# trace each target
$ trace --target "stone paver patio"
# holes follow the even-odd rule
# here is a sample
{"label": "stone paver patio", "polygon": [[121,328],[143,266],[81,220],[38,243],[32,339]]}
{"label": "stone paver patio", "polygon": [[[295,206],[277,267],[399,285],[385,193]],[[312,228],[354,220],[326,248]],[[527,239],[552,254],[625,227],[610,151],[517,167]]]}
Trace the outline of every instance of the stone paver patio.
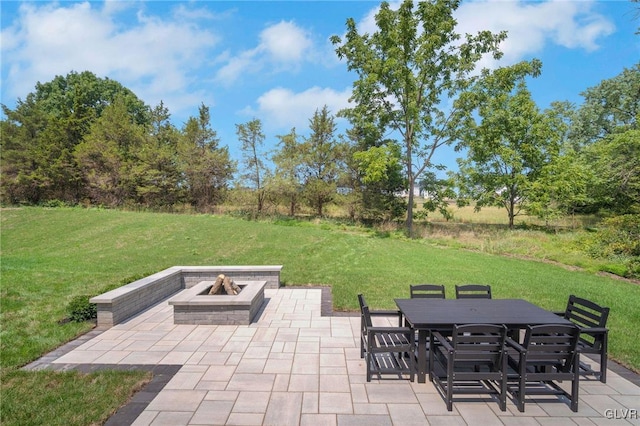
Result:
{"label": "stone paver patio", "polygon": [[257,321],[249,325],[173,325],[172,308],[165,301],[127,321],[106,330],[96,330],[31,364],[27,368],[79,369],[89,371],[101,368],[142,368],[154,371],[154,380],[125,407],[112,417],[107,424],[160,425],[414,425],[608,425],[639,424],[640,388],[636,376],[612,363],[606,385],[592,379],[581,379],[579,413],[573,413],[565,402],[555,398],[526,402],[526,413],[519,413],[512,401],[508,401],[507,412],[500,412],[497,403],[480,396],[475,400],[454,403],[454,410],[450,413],[431,383],[412,383],[407,380],[376,380],[366,383],[365,364],[359,354],[359,316],[323,316],[322,289],[282,288],[265,290],[265,303]]}

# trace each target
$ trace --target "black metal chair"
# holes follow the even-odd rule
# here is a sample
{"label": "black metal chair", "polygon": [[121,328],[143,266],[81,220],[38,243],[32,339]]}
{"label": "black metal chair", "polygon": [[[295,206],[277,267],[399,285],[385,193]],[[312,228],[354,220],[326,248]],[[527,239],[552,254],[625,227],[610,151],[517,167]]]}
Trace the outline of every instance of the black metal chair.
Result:
{"label": "black metal chair", "polygon": [[[578,326],[564,325],[548,325],[528,326],[525,332],[524,340],[522,345],[510,339],[506,339],[509,350],[509,366],[513,369],[514,373],[509,372],[508,392],[513,396],[519,411],[524,413],[525,405],[525,397],[532,395],[560,395],[569,399],[571,411],[577,412],[578,408],[579,378],[579,354],[577,347],[579,332]],[[571,381],[571,393],[566,391],[556,383],[564,380]]]}
{"label": "black metal chair", "polygon": [[421,284],[417,285],[410,285],[410,298],[432,298],[445,299],[445,289],[444,285],[428,284]]}
{"label": "black metal chair", "polygon": [[594,370],[590,365],[585,363],[583,358],[580,364],[580,368],[582,373],[596,376],[602,383],[606,383],[608,339],[608,331],[606,325],[610,309],[599,305],[586,299],[580,298],[574,295],[570,295],[565,312],[557,313],[577,325],[580,330],[580,337],[578,341],[578,349],[581,353],[596,354],[600,357],[600,365],[598,370]]}
{"label": "black metal chair", "polygon": [[366,357],[366,374],[368,383],[375,372],[380,380],[383,374],[392,374],[400,378],[408,373],[410,381],[414,381],[416,368],[414,330],[408,327],[374,326],[372,320],[372,316],[382,316],[397,315],[398,311],[370,311],[363,296],[359,293],[358,298],[361,310],[361,358]]}
{"label": "black metal chair", "polygon": [[499,406],[502,411],[506,411],[507,377],[507,363],[505,347],[506,327],[501,325],[483,324],[468,324],[466,325],[456,325],[450,338],[444,337],[440,332],[434,331],[431,338],[431,345],[432,349],[429,353],[429,375],[439,393],[445,401],[448,411],[452,411],[454,394],[492,394],[497,395]]}
{"label": "black metal chair", "polygon": [[492,298],[491,287],[490,285],[485,285],[470,284],[466,285],[456,285],[456,299],[467,299],[471,298],[490,299]]}

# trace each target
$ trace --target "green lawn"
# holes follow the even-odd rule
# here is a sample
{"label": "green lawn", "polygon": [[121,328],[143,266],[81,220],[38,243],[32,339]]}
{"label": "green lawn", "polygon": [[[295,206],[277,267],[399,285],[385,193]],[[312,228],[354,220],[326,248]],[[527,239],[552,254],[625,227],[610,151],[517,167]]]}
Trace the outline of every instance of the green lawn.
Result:
{"label": "green lawn", "polygon": [[[0,349],[2,372],[2,424],[21,424],[6,415],[12,402],[5,397],[8,387],[41,381],[40,390],[52,379],[48,375],[35,376],[27,380],[10,380],[18,374],[17,369],[90,328],[90,324],[58,323],[66,316],[65,307],[76,294],[94,295],[131,280],[176,265],[283,264],[282,279],[286,285],[331,284],[335,310],[356,310],[356,293],[363,292],[373,308],[394,308],[394,297],[407,296],[410,283],[441,283],[446,285],[449,298],[454,294],[454,285],[462,283],[484,283],[492,285],[495,298],[523,298],[550,310],[563,310],[568,296],[572,293],[610,307],[610,357],[640,371],[640,348],[635,339],[640,323],[640,285],[548,264],[430,244],[426,241],[381,236],[373,232],[344,226],[284,221],[275,223],[248,221],[226,216],[157,214],[74,208],[51,209],[23,208],[1,210],[1,314]],[[84,386],[80,381],[74,380],[75,386]]]}

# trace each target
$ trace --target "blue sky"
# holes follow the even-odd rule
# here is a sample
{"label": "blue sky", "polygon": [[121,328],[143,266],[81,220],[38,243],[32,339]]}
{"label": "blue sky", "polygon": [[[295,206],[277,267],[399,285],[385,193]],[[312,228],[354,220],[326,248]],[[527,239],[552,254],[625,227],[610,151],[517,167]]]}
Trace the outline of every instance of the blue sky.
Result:
{"label": "blue sky", "polygon": [[[146,103],[154,107],[162,100],[172,113],[172,121],[179,127],[191,116],[196,116],[201,102],[210,107],[213,127],[236,161],[241,158],[234,126],[258,117],[266,134],[265,148],[274,147],[277,135],[287,134],[294,126],[299,134],[308,135],[308,119],[325,104],[334,113],[347,106],[354,77],[336,56],[328,37],[344,34],[346,18],[353,17],[362,31],[375,31],[374,16],[379,3],[367,1],[150,1],[130,2],[113,0],[102,2],[25,2],[1,1],[1,103],[11,108],[34,89],[36,82],[47,82],[57,75],[88,70],[102,78],[107,77],[118,81],[135,92]],[[510,36],[502,46],[504,57],[499,64],[488,60],[481,65],[491,67],[512,64],[524,59],[539,58],[543,63],[543,74],[528,85],[541,109],[558,99],[581,103],[580,92],[618,74],[640,60],[640,44],[638,10],[640,4],[627,1],[464,1],[456,13],[459,32],[508,30]],[[453,166],[455,157],[451,150],[442,150],[436,161]]]}

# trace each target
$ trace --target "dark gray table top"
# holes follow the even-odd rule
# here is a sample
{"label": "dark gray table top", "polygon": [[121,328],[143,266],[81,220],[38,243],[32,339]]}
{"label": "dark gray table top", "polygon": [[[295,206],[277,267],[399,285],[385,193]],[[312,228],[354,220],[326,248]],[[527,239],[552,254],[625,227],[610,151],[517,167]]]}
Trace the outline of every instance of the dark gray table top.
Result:
{"label": "dark gray table top", "polygon": [[416,298],[414,299],[395,299],[396,304],[407,320],[414,328],[439,329],[451,328],[456,324],[484,323],[489,324],[504,324],[508,327],[524,327],[528,325],[553,324],[571,324],[568,320],[522,299],[438,299]]}

